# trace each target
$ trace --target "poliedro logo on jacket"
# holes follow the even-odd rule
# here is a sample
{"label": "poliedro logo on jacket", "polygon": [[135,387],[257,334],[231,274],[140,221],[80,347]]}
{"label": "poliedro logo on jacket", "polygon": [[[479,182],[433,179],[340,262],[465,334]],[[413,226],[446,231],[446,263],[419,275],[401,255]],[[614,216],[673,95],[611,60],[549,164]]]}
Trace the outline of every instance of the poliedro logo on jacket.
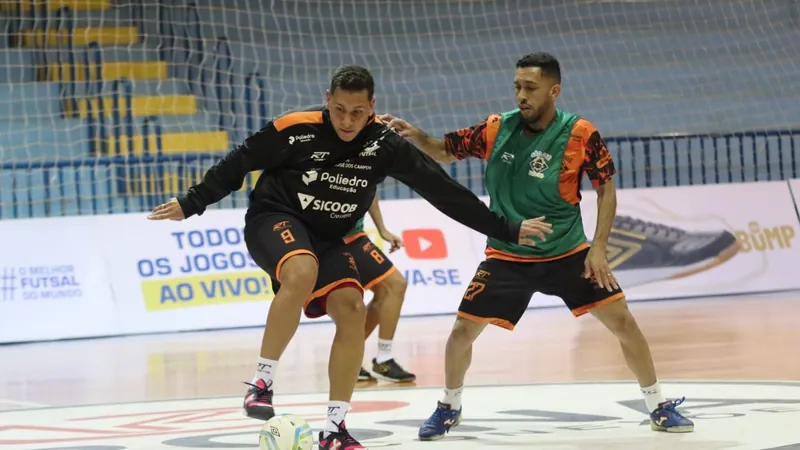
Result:
{"label": "poliedro logo on jacket", "polygon": [[359,188],[364,188],[368,187],[368,180],[357,177],[358,176],[347,177],[340,174],[332,174],[325,172],[320,173],[316,171],[307,171],[302,175],[302,179],[305,184],[308,185],[317,180],[328,183],[330,189],[351,193],[356,193]]}
{"label": "poliedro logo on jacket", "polygon": [[293,136],[289,137],[289,144],[292,145],[297,142],[304,143],[304,142],[308,142],[314,139],[315,135],[313,134],[303,134],[305,135],[301,135]]}

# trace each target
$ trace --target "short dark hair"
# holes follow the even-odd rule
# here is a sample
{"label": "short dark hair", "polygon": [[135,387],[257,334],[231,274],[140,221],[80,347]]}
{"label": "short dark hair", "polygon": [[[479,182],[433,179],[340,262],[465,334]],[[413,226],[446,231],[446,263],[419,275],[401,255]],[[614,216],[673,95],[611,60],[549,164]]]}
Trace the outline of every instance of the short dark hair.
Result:
{"label": "short dark hair", "polygon": [[340,89],[352,92],[366,90],[370,100],[373,98],[375,90],[375,82],[369,70],[364,67],[355,65],[344,65],[336,69],[331,80],[330,91],[332,95],[336,89]]}
{"label": "short dark hair", "polygon": [[517,61],[516,68],[526,68],[535,67],[540,69],[543,76],[546,76],[555,79],[557,83],[561,83],[561,74],[560,65],[557,59],[552,54],[541,52],[527,54]]}

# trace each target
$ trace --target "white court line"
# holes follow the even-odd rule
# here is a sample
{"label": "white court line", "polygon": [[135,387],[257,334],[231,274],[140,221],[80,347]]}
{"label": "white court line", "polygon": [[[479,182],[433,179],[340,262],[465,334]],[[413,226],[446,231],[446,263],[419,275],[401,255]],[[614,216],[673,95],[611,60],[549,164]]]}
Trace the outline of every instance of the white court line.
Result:
{"label": "white court line", "polygon": [[25,407],[49,407],[50,405],[39,403],[23,401],[14,400],[6,399],[0,399],[0,405],[22,406]]}

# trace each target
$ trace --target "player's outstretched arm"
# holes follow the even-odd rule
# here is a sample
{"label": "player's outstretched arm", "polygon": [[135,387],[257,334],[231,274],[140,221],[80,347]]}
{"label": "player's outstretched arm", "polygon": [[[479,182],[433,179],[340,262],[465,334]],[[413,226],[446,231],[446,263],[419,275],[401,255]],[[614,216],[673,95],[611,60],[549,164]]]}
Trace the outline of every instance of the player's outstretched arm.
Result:
{"label": "player's outstretched arm", "polygon": [[403,246],[402,239],[388,230],[385,225],[379,205],[377,192],[368,211],[382,239],[390,243],[390,248],[389,252],[392,253]]}
{"label": "player's outstretched arm", "polygon": [[206,172],[201,182],[189,188],[185,195],[174,198],[163,204],[156,207],[147,218],[151,220],[182,220],[196,214],[201,215],[208,206],[221,200],[231,193],[240,189],[248,173],[255,170],[268,170],[277,167],[284,159],[285,151],[278,140],[277,131],[271,122],[266,127],[248,138],[236,148],[232,150]]}
{"label": "player's outstretched arm", "polygon": [[382,121],[387,122],[387,126],[408,139],[436,161],[442,163],[448,163],[468,158],[475,158],[487,160],[490,156],[494,141],[501,119],[499,115],[491,115],[486,119],[474,125],[453,131],[445,134],[443,139],[437,139],[430,136],[425,132],[403,120],[387,114],[380,117]]}
{"label": "player's outstretched arm", "polygon": [[439,163],[448,163],[457,161],[457,159],[453,154],[449,152],[443,139],[438,139],[431,136],[421,129],[414,126],[404,120],[395,117],[389,114],[380,115],[381,120],[386,123],[388,127],[392,129],[400,135],[408,139],[424,152]]}
{"label": "player's outstretched arm", "polygon": [[552,226],[544,222],[543,217],[517,222],[511,222],[491,211],[476,195],[453,179],[431,158],[406,141],[397,138],[393,163],[389,171],[389,175],[406,184],[444,214],[464,225],[483,234],[501,240],[531,246],[535,245],[534,236],[544,240],[547,234],[552,233]]}

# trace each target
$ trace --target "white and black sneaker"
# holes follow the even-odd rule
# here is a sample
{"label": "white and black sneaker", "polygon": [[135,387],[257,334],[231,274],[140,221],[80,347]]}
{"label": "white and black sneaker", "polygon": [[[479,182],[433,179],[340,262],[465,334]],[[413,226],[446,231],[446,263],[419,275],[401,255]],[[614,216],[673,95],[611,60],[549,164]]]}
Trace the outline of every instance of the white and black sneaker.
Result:
{"label": "white and black sneaker", "polygon": [[381,380],[400,383],[407,382],[411,382],[416,380],[416,376],[402,368],[394,359],[391,359],[382,363],[378,363],[374,357],[372,361],[373,365],[373,372],[376,378]]}
{"label": "white and black sneaker", "polygon": [[358,381],[361,382],[370,381],[374,381],[376,380],[367,370],[362,367],[360,370],[358,377]]}

